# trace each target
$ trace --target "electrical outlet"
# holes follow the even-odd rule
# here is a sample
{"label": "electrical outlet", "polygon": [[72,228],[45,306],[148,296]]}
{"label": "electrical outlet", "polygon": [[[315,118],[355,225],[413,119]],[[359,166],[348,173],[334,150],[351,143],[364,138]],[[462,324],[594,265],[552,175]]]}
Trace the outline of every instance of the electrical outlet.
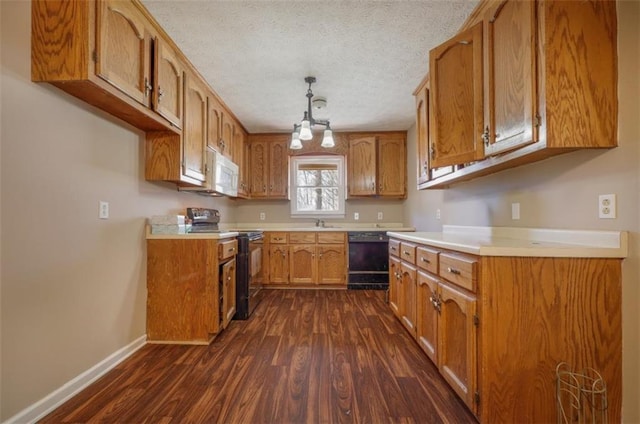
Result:
{"label": "electrical outlet", "polygon": [[378,212],[377,215],[377,219],[379,220],[383,220],[383,212]]}
{"label": "electrical outlet", "polygon": [[599,198],[598,209],[599,207],[599,219],[616,219],[616,194],[607,194],[605,195],[600,195]]}
{"label": "electrical outlet", "polygon": [[436,219],[439,220],[441,219],[441,211],[438,207],[438,209],[436,209]]}
{"label": "electrical outlet", "polygon": [[108,219],[109,217],[109,203],[104,201],[99,201],[99,219]]}
{"label": "electrical outlet", "polygon": [[512,220],[519,220],[520,218],[520,203],[512,203],[511,206],[511,212]]}
{"label": "electrical outlet", "polygon": [[266,213],[264,212],[260,212],[259,217],[260,220],[263,221],[266,219]]}
{"label": "electrical outlet", "polygon": [[358,212],[354,212],[354,220],[359,220],[359,214]]}

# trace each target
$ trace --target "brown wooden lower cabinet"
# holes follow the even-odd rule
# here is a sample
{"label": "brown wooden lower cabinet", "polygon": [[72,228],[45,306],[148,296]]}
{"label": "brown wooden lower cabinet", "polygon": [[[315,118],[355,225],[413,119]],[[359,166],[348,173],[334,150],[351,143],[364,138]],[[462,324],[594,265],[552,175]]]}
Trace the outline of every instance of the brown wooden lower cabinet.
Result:
{"label": "brown wooden lower cabinet", "polygon": [[236,311],[235,285],[237,241],[233,239],[224,240],[208,239],[147,239],[147,340],[152,343],[168,343],[207,344],[229,324]]}
{"label": "brown wooden lower cabinet", "polygon": [[268,275],[264,275],[266,285],[284,287],[288,286],[305,287],[329,286],[334,287],[346,286],[347,260],[346,233],[335,231],[321,232],[303,231],[295,232],[265,232],[265,242],[269,247],[265,249],[266,255],[263,259],[264,263],[268,264]]}
{"label": "brown wooden lower cabinet", "polygon": [[622,394],[621,259],[595,258],[512,257],[476,256],[418,244],[414,262],[416,267],[416,290],[411,307],[416,306],[415,333],[406,325],[409,296],[403,297],[409,279],[401,277],[405,271],[410,272],[414,264],[399,257],[402,253],[402,239],[390,242],[390,307],[428,357],[432,360],[448,383],[482,423],[556,422],[555,372],[557,364],[564,362],[577,371],[590,367],[601,373],[607,388],[609,422],[620,422]]}

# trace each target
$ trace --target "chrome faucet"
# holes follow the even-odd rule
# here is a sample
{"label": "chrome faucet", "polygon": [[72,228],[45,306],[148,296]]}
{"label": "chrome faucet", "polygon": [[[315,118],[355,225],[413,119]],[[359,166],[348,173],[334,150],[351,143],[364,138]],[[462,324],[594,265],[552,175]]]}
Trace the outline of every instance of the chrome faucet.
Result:
{"label": "chrome faucet", "polygon": [[316,219],[316,221],[315,226],[318,227],[324,227],[325,225],[324,221],[319,219]]}

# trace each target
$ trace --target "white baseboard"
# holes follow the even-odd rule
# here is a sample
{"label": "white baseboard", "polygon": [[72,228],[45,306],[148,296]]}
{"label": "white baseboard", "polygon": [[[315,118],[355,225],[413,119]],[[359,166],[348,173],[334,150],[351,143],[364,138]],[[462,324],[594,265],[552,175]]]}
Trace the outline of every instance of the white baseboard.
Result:
{"label": "white baseboard", "polygon": [[112,369],[146,344],[146,336],[145,334],[128,345],[115,352],[97,364],[68,382],[42,399],[31,405],[7,420],[2,424],[34,423],[48,414]]}

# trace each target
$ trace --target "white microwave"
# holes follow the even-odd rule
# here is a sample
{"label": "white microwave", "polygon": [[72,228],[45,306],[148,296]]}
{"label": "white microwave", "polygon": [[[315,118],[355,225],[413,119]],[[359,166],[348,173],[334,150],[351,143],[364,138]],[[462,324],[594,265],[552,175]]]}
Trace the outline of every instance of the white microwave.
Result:
{"label": "white microwave", "polygon": [[231,197],[237,197],[238,182],[239,176],[239,166],[223,155],[211,148],[207,148],[206,169],[206,177],[205,186],[201,187],[179,187],[179,191],[189,191],[204,195],[212,195],[210,196],[225,195]]}

